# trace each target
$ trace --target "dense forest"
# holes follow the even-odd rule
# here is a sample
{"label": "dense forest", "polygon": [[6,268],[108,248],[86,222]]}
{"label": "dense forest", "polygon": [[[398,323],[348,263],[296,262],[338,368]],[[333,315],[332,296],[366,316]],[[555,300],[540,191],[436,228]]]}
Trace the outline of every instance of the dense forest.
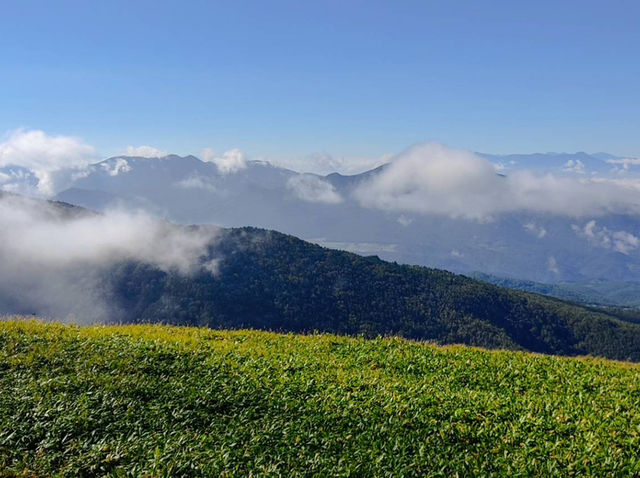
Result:
{"label": "dense forest", "polygon": [[506,289],[484,282],[440,270],[385,262],[376,257],[364,257],[346,252],[324,248],[277,232],[251,228],[224,230],[221,238],[209,247],[210,256],[220,258],[218,274],[202,271],[190,276],[164,272],[151,266],[139,263],[121,263],[109,270],[105,285],[119,314],[117,319],[124,322],[154,322],[228,329],[247,328],[297,332],[328,332],[369,337],[393,335],[442,343],[460,343],[492,348],[522,349],[536,352],[566,355],[587,354],[625,360],[640,361],[640,325],[620,314],[612,314],[531,293]]}

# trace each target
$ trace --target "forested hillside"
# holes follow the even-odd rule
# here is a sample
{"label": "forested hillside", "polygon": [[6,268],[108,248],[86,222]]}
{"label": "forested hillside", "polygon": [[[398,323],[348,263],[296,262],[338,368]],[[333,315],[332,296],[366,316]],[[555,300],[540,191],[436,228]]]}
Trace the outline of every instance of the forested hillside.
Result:
{"label": "forested hillside", "polygon": [[370,337],[396,335],[412,339],[569,355],[592,355],[625,360],[640,361],[640,326],[635,313],[585,307],[523,291],[515,291],[437,269],[403,265],[323,247],[277,232],[253,228],[222,229],[208,226],[179,226],[142,216],[94,213],[62,203],[50,203],[10,196],[2,202],[6,219],[0,249],[3,266],[0,285],[0,314],[34,314],[79,322],[157,322],[218,328],[250,328],[307,333],[317,331]]}
{"label": "forested hillside", "polygon": [[280,233],[252,228],[226,230],[210,251],[211,256],[219,258],[218,273],[201,272],[193,276],[166,273],[150,266],[137,263],[121,263],[110,271],[107,287],[125,322],[159,322],[220,328],[254,328],[281,331],[306,332],[317,331],[367,336],[393,335],[442,343],[461,343],[493,348],[523,349],[538,352],[568,355],[588,354],[626,360],[640,360],[640,326],[600,312],[534,294],[500,288],[493,285],[444,271],[385,262],[375,257],[363,257],[350,253],[328,249]]}

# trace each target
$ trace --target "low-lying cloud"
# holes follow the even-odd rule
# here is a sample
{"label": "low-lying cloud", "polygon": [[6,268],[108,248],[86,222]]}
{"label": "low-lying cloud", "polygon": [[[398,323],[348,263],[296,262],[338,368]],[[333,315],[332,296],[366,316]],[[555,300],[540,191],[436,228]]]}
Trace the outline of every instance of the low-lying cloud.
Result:
{"label": "low-lying cloud", "polygon": [[43,201],[4,194],[0,200],[0,306],[5,306],[1,313],[24,312],[25,303],[37,314],[62,318],[73,315],[92,321],[117,318],[117,313],[109,304],[101,284],[101,274],[114,264],[125,261],[137,261],[165,270],[187,275],[203,269],[215,274],[218,262],[208,257],[208,248],[217,237],[217,229],[179,227],[152,218],[144,213],[128,213],[115,211],[100,215],[80,210],[70,211]]}
{"label": "low-lying cloud", "polygon": [[299,174],[290,178],[287,183],[287,188],[293,192],[298,198],[308,202],[322,203],[327,204],[336,204],[340,203],[344,200],[335,189],[332,184],[313,174]]}
{"label": "low-lying cloud", "polygon": [[605,227],[600,227],[594,219],[586,223],[583,227],[573,224],[572,229],[577,235],[586,239],[593,245],[618,252],[627,255],[640,246],[640,238],[624,230],[612,231]]}
{"label": "low-lying cloud", "polygon": [[497,214],[519,211],[565,215],[574,217],[597,216],[611,213],[628,214],[640,214],[640,196],[636,188],[613,180],[563,177],[550,174],[539,174],[526,170],[511,171],[507,176],[496,174],[495,166],[487,160],[467,151],[450,149],[436,143],[428,143],[415,146],[394,157],[384,169],[356,189],[353,195],[363,206],[385,210],[444,215],[481,220],[486,220]]}

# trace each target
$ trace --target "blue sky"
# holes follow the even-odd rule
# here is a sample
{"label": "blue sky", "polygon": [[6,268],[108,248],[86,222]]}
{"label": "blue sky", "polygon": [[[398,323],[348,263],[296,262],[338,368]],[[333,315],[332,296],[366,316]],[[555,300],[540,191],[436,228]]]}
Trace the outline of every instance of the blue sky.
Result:
{"label": "blue sky", "polygon": [[240,147],[252,156],[295,158],[323,151],[341,157],[374,157],[403,149],[416,142],[435,140],[457,148],[496,153],[546,151],[601,151],[640,157],[640,1],[431,2],[425,1],[250,2],[74,1],[42,2],[3,0],[0,4],[0,132],[21,128],[41,129],[50,134],[77,135],[106,155],[120,153],[126,146],[147,144],[176,153],[196,153],[206,147],[219,151]]}

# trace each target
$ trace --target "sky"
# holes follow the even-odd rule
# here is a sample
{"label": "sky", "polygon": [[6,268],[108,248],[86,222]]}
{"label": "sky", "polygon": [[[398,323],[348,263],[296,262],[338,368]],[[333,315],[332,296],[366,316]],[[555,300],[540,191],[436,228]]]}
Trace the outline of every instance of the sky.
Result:
{"label": "sky", "polygon": [[310,154],[328,154],[343,158],[373,158],[401,151],[413,144],[436,140],[450,147],[493,153],[602,151],[640,158],[640,1],[386,1],[228,1],[58,1],[0,0],[0,135],[23,129],[81,138],[104,157],[125,152],[127,147],[144,145],[179,154],[198,153],[207,147],[216,152],[239,148],[252,158],[302,160]]}

